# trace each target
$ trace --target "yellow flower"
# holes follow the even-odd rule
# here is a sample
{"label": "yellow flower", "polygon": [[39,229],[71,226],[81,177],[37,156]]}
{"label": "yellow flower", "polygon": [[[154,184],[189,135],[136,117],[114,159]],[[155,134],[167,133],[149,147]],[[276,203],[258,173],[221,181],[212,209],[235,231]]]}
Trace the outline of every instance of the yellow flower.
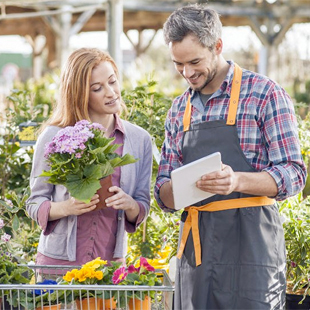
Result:
{"label": "yellow flower", "polygon": [[76,276],[78,281],[81,282],[83,282],[87,280],[89,273],[89,271],[85,269],[81,269],[77,274]]}
{"label": "yellow flower", "polygon": [[106,265],[107,263],[107,261],[105,260],[101,260],[100,256],[99,258],[98,256],[97,258],[89,262],[84,264],[83,267],[89,267],[95,269],[99,268],[102,265]]}
{"label": "yellow flower", "polygon": [[95,274],[95,278],[98,280],[102,280],[103,278],[103,272],[101,271],[96,271]]}
{"label": "yellow flower", "polygon": [[67,272],[65,276],[63,276],[63,279],[68,282],[72,282],[72,279],[81,283],[84,282],[84,284],[93,284],[95,280],[102,280],[104,275],[102,271],[100,270],[95,270],[99,267],[107,265],[107,261],[101,260],[99,256],[98,258],[83,265],[82,265],[81,269],[74,269],[70,271]]}
{"label": "yellow flower", "polygon": [[79,271],[78,269],[74,269],[72,270],[67,272],[65,276],[63,276],[63,279],[66,281],[71,282],[72,279],[76,278],[77,274]]}

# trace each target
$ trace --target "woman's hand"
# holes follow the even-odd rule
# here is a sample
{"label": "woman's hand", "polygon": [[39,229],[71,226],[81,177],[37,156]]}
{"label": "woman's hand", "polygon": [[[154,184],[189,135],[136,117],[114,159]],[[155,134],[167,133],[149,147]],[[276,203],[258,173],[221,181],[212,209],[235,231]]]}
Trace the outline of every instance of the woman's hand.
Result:
{"label": "woman's hand", "polygon": [[69,198],[70,199],[60,202],[51,202],[51,207],[49,216],[49,220],[55,220],[71,215],[81,215],[85,213],[93,211],[96,207],[96,205],[99,201],[99,196],[100,195],[96,194],[90,199],[92,200],[88,203],[83,202],[78,200],[73,197]]}
{"label": "woman's hand", "polygon": [[109,188],[109,192],[115,192],[115,194],[105,200],[107,207],[111,207],[114,209],[121,209],[125,211],[127,219],[131,222],[135,222],[139,214],[140,209],[138,204],[131,196],[126,193],[120,188],[116,186],[113,186]]}
{"label": "woman's hand", "polygon": [[114,192],[115,194],[105,200],[107,207],[111,207],[115,209],[121,209],[127,211],[131,211],[135,210],[138,206],[137,202],[129,195],[125,193],[122,189],[116,186],[113,186],[109,188],[109,192]]}

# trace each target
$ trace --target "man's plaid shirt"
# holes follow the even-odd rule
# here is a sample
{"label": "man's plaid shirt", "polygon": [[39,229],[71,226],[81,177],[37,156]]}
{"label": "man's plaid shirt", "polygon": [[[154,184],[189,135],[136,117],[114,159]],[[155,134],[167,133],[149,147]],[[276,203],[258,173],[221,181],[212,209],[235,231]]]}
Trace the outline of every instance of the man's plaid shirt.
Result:
{"label": "man's plaid shirt", "polygon": [[[285,91],[278,84],[266,77],[244,69],[242,79],[236,123],[240,145],[249,163],[258,171],[266,171],[276,180],[278,191],[277,200],[283,200],[301,191],[304,186],[306,178],[306,168],[302,158],[298,136],[297,122],[294,112],[294,107],[291,99]],[[183,132],[183,117],[188,96],[192,95],[191,102],[192,106],[191,123],[195,124],[208,121],[227,119],[228,110],[234,67],[234,63],[230,61],[230,68],[226,77],[221,86],[206,103],[202,103],[198,93],[188,89],[180,96],[175,99],[167,115],[165,125],[166,135],[162,150],[161,158],[155,188],[155,197],[160,207],[167,211],[172,211],[165,207],[159,197],[159,189],[165,182],[169,181],[171,171],[181,166],[183,157],[181,147]]]}

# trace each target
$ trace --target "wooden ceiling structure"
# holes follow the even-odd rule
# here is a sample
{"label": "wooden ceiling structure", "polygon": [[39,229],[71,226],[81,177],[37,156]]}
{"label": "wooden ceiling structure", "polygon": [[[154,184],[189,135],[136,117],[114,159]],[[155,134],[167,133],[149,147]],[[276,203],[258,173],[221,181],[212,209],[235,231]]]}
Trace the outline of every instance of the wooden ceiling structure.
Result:
{"label": "wooden ceiling structure", "polygon": [[[18,35],[26,37],[32,46],[34,59],[40,56],[45,47],[48,51],[48,57],[47,62],[50,67],[60,66],[68,48],[69,37],[80,32],[97,31],[108,31],[108,49],[120,66],[120,35],[123,31],[126,35],[129,30],[137,30],[140,34],[147,29],[160,30],[168,16],[177,8],[190,3],[206,3],[220,13],[223,26],[250,26],[266,48],[267,52],[266,57],[270,56],[273,48],[279,44],[287,31],[294,23],[310,23],[310,0],[211,0],[207,1],[177,0],[61,0],[50,1],[46,0],[1,0],[0,29],[0,35]],[[133,44],[138,56],[145,48],[140,39],[139,43]]]}

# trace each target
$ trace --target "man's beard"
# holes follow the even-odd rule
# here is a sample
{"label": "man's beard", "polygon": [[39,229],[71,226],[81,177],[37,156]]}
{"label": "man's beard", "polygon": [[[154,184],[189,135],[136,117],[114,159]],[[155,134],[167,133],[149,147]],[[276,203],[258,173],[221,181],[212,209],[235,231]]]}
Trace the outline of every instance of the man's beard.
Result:
{"label": "man's beard", "polygon": [[205,81],[202,86],[198,87],[194,87],[192,88],[196,91],[201,91],[212,81],[213,81],[214,78],[217,72],[217,70],[215,67],[211,73],[210,73]]}

